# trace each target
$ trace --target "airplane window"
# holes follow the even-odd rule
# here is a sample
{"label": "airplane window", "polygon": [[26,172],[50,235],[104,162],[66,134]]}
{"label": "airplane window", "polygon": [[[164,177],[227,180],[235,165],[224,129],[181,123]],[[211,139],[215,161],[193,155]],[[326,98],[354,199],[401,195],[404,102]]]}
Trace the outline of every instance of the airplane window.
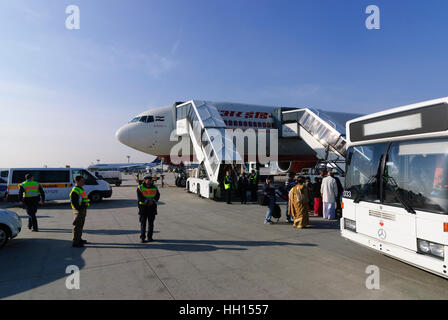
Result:
{"label": "airplane window", "polygon": [[154,116],[148,116],[148,121],[146,122],[154,122]]}
{"label": "airplane window", "polygon": [[132,123],[137,122],[138,121],[140,117],[136,117],[134,118],[129,122]]}
{"label": "airplane window", "polygon": [[139,120],[139,122],[147,122],[147,118],[149,117],[146,116],[142,116]]}

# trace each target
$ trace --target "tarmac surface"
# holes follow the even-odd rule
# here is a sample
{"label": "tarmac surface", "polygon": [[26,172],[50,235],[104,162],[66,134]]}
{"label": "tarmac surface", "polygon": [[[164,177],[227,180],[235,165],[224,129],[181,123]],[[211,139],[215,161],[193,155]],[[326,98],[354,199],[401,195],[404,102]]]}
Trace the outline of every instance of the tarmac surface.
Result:
{"label": "tarmac surface", "polygon": [[[298,299],[448,299],[448,281],[439,277],[345,240],[340,235],[338,221],[325,221],[321,218],[310,217],[311,228],[298,230],[285,223],[283,204],[281,222],[271,225],[262,224],[267,209],[256,204],[241,205],[236,202],[232,205],[199,198],[180,189],[166,186],[160,189],[159,213],[155,222],[155,242],[140,244],[138,216],[136,206],[136,185],[130,180],[120,187],[114,187],[112,198],[91,206],[88,211],[83,237],[90,242],[85,248],[71,248],[72,211],[68,202],[49,203],[38,211],[40,233],[34,233],[27,229],[26,211],[18,207],[10,208],[22,217],[23,229],[17,238],[10,241],[0,252],[0,299]],[[374,264],[380,268],[380,290],[366,289],[366,267]],[[66,288],[66,267],[75,264],[80,270],[80,290]]]}

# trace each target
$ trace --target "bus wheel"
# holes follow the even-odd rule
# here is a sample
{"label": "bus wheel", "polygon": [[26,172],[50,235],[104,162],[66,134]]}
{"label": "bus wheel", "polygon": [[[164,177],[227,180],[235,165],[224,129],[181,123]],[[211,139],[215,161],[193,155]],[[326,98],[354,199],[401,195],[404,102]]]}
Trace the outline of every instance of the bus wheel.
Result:
{"label": "bus wheel", "polygon": [[93,193],[89,195],[90,200],[94,203],[97,203],[102,201],[102,198],[100,194],[96,192]]}

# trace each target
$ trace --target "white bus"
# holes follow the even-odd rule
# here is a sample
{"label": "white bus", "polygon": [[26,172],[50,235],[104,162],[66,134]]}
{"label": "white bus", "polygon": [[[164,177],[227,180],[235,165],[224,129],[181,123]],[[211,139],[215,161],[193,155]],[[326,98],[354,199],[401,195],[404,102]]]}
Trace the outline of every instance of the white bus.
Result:
{"label": "white bus", "polygon": [[341,220],[341,234],[345,238],[448,279],[448,115],[448,97],[397,108],[358,118],[347,122],[347,147],[345,187],[343,198],[343,216]]}

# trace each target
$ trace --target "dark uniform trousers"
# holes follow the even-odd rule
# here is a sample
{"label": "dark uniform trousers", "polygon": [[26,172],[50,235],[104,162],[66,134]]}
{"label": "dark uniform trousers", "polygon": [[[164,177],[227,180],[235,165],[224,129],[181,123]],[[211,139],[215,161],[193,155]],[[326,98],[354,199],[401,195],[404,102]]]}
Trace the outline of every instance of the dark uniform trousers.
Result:
{"label": "dark uniform trousers", "polygon": [[26,211],[29,217],[28,220],[28,227],[29,229],[38,230],[38,226],[36,214],[38,209],[37,204],[36,205],[26,204],[25,207],[26,207]]}
{"label": "dark uniform trousers", "polygon": [[227,189],[226,191],[225,189],[226,196],[226,200],[227,204],[231,204],[231,189]]}
{"label": "dark uniform trousers", "polygon": [[84,227],[86,216],[87,208],[82,208],[82,207],[78,210],[74,209],[74,213],[73,232],[73,243],[78,244],[79,244],[82,238],[83,227]]}
{"label": "dark uniform trousers", "polygon": [[139,205],[139,219],[141,227],[141,233],[140,238],[144,240],[146,237],[146,228],[148,224],[147,237],[148,239],[152,239],[153,235],[154,224],[156,213],[157,215],[157,209],[153,206],[149,206]]}

